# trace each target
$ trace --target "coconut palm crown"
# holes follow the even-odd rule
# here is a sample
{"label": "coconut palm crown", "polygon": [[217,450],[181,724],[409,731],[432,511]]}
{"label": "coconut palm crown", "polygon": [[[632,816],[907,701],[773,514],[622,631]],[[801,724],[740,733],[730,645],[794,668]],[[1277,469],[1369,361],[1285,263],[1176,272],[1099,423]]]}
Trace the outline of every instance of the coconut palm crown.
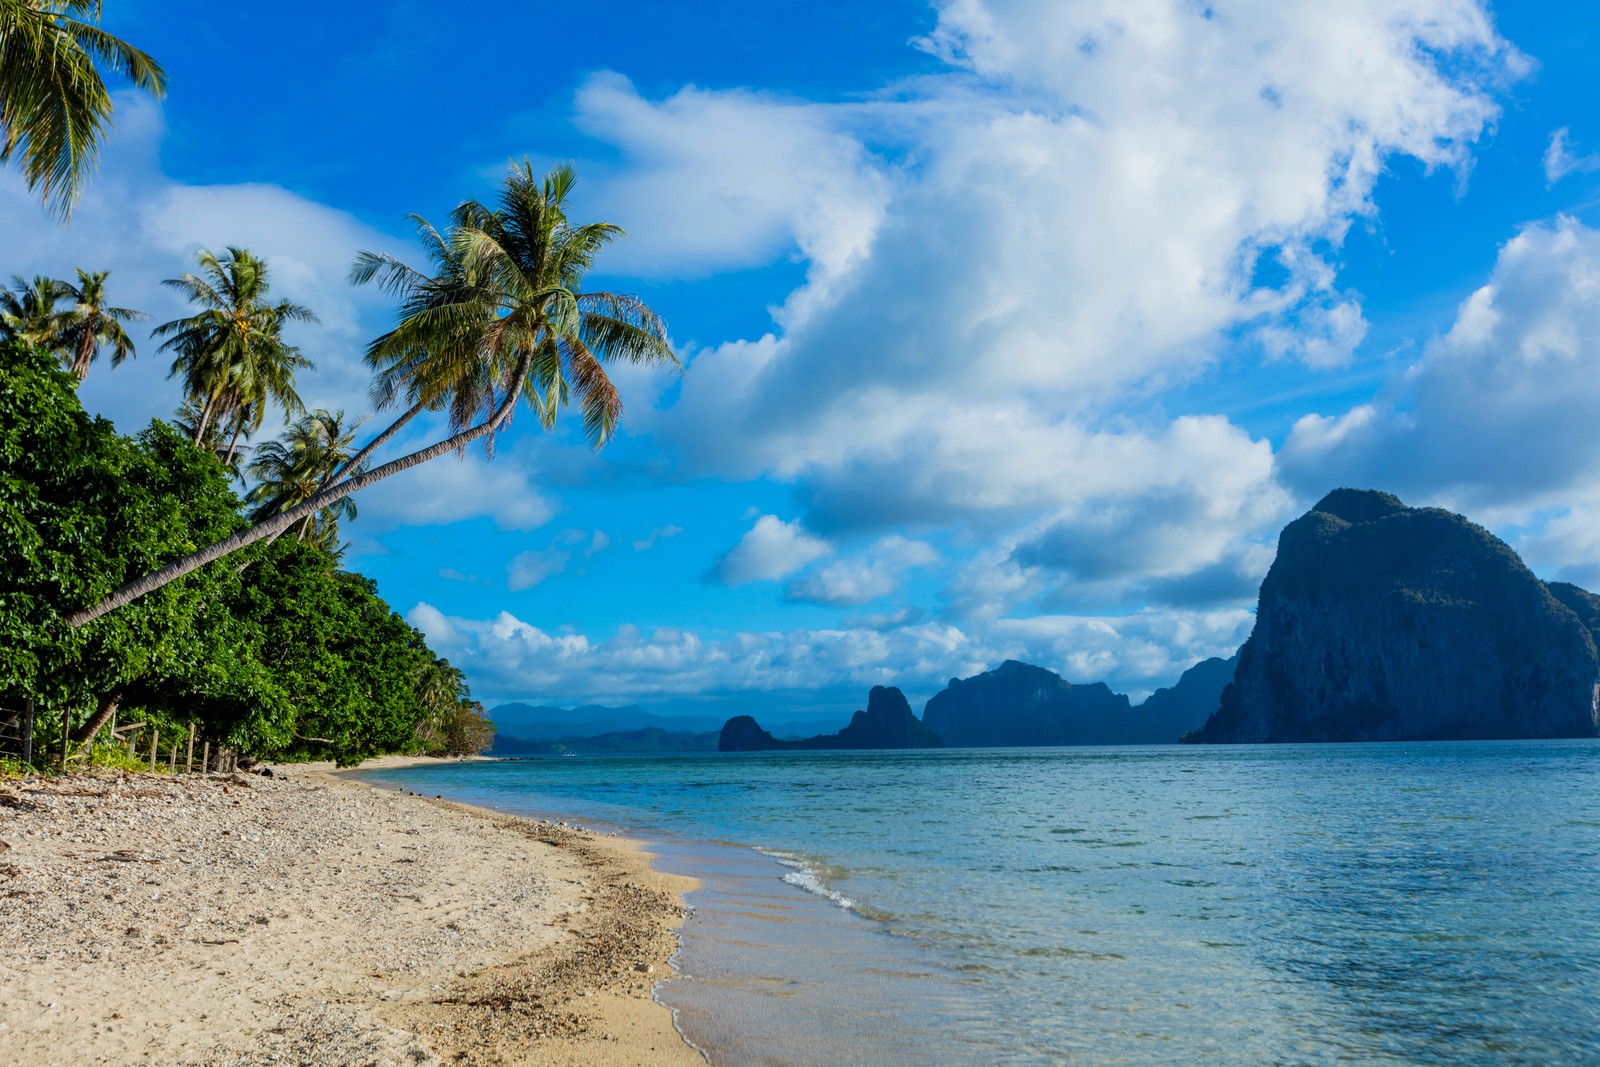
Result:
{"label": "coconut palm crown", "polygon": [[[256,483],[246,498],[254,507],[249,516],[257,523],[307,500],[329,484],[350,459],[356,428],[345,421],[344,413],[317,409],[294,421],[280,438],[259,445],[246,469]],[[303,518],[295,536],[319,544],[331,551],[337,546],[339,521],[357,517],[357,509],[352,498],[344,497],[318,512]]]}
{"label": "coconut palm crown", "polygon": [[473,200],[462,203],[451,215],[452,225],[441,233],[420,216],[411,216],[435,273],[429,276],[388,255],[362,252],[350,274],[357,285],[375,281],[400,297],[399,324],[368,346],[367,362],[374,370],[373,400],[383,409],[404,401],[413,407],[447,412],[453,431],[487,420],[486,447],[502,424],[489,418],[510,393],[518,392],[548,430],[562,407],[575,400],[581,410],[585,434],[597,449],[611,438],[623,414],[621,399],[603,366],[608,362],[677,366],[662,320],[637,297],[609,292],[582,292],[582,284],[602,249],[625,232],[609,222],[571,226],[564,208],[577,176],[570,166],[560,166],[538,179],[526,161],[511,168],[495,209]]}
{"label": "coconut palm crown", "polygon": [[199,404],[200,415],[195,432],[196,444],[211,444],[219,434],[231,434],[230,456],[241,434],[253,433],[261,425],[268,401],[280,405],[289,417],[305,410],[294,385],[294,372],[313,364],[281,336],[284,325],[291,321],[318,322],[312,310],[288,300],[270,301],[270,272],[264,260],[243,248],[229,247],[224,259],[205,249],[196,254],[201,274],[188,274],[162,283],[181,292],[200,309],[193,315],[160,325],[153,335],[166,338],[160,350],[176,353],[169,376],[181,376],[186,396]]}
{"label": "coconut palm crown", "polygon": [[[577,401],[587,437],[598,449],[612,436],[622,416],[622,402],[604,367],[610,362],[678,366],[661,319],[638,298],[608,292],[584,293],[580,286],[602,249],[624,232],[610,223],[570,225],[563,206],[576,177],[570,167],[559,167],[540,179],[526,161],[510,170],[494,209],[470,200],[452,213],[452,225],[442,232],[415,218],[437,275],[427,276],[389,255],[363,252],[352,269],[353,282],[377,281],[401,298],[400,322],[369,347],[368,360],[375,370],[374,395],[382,406],[410,405],[335,474],[331,483],[297,505],[124,585],[99,603],[66,616],[67,624],[77,628],[206,564],[265,537],[274,536],[368,485],[479,441],[488,445],[508,424],[519,401],[531,406],[545,427],[552,426],[562,405]],[[433,444],[366,470],[366,460],[409,421],[424,411],[447,412],[450,433]]]}
{"label": "coconut palm crown", "polygon": [[0,290],[0,340],[16,340],[47,351],[56,351],[55,337],[58,324],[57,306],[63,295],[63,283],[42,275],[36,275],[31,280],[13,274],[11,288]]}
{"label": "coconut palm crown", "polygon": [[102,0],[0,0],[0,163],[17,159],[26,182],[60,218],[67,218],[96,163],[99,143],[112,123],[113,104],[99,66],[158,98],[165,94],[166,74],[150,56],[99,28]]}
{"label": "coconut palm crown", "polygon": [[104,287],[109,272],[87,272],[77,269],[77,285],[67,282],[58,282],[60,298],[71,302],[67,308],[56,315],[54,342],[80,382],[87,377],[91,364],[98,356],[102,347],[110,346],[112,355],[111,364],[113,368],[135,355],[134,345],[122,324],[129,321],[149,319],[147,315],[130,309],[108,306]]}

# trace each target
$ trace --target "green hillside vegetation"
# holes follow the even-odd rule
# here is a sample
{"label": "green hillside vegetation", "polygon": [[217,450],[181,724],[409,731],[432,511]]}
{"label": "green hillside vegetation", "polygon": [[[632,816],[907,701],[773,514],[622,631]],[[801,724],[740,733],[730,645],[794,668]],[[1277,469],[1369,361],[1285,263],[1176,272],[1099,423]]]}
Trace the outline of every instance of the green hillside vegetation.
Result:
{"label": "green hillside vegetation", "polygon": [[[607,365],[679,366],[661,317],[633,295],[583,288],[602,251],[625,233],[613,223],[573,223],[564,207],[577,178],[569,164],[537,176],[526,159],[510,168],[492,201],[463,200],[438,229],[413,215],[428,266],[420,270],[385,252],[357,251],[348,280],[378,286],[397,301],[395,324],[366,347],[372,400],[389,423],[358,448],[345,413],[305,409],[294,375],[315,365],[284,333],[290,324],[319,322],[313,309],[276,295],[268,262],[248,249],[197,250],[196,271],[162,281],[188,301],[191,313],[153,328],[183,390],[174,425],[157,421],[131,439],[83,411],[74,391],[104,351],[112,368],[137,354],[125,324],[147,316],[113,304],[108,272],[77,269],[75,282],[35,274],[0,289],[0,727],[20,705],[44,710],[38,750],[94,752],[120,713],[133,714],[168,738],[201,736],[253,757],[358,759],[381,752],[479,752],[494,734],[461,675],[380,599],[372,581],[340,569],[339,523],[356,517],[353,494],[376,482],[477,444],[490,455],[518,405],[526,404],[546,431],[569,405],[579,413],[582,435],[598,450],[616,433],[624,410]],[[166,74],[153,58],[99,28],[101,4],[0,0],[0,161],[18,166],[29,188],[65,221],[93,168],[114,109],[102,75],[115,74],[157,98],[166,92]],[[408,454],[379,459],[403,428],[420,418],[443,436]],[[281,414],[289,430],[277,441],[252,443],[269,414]],[[248,512],[234,492],[233,479],[248,487]]]}
{"label": "green hillside vegetation", "polygon": [[249,524],[217,454],[159,420],[132,438],[84,412],[75,393],[76,378],[56,355],[13,341],[0,344],[0,706],[16,707],[30,697],[39,704],[39,750],[58,751],[63,721],[78,745],[109,744],[103,725],[115,714],[150,723],[171,738],[188,730],[254,758],[359,760],[382,752],[477,752],[493,732],[456,671],[430,651],[423,637],[379,598],[373,581],[340,568],[334,555],[315,540],[288,536],[258,542],[221,564],[196,570],[79,629],[63,624],[68,608],[94,602],[129,579]]}

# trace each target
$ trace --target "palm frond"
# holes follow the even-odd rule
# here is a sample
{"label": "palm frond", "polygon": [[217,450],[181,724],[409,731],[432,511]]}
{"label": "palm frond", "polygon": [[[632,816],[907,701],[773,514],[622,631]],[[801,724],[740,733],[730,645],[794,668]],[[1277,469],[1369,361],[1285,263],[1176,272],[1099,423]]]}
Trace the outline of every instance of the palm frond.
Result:
{"label": "palm frond", "polygon": [[[567,164],[537,176],[529,160],[511,166],[492,208],[472,199],[461,203],[450,213],[451,225],[442,231],[413,216],[432,272],[425,274],[386,254],[365,252],[358,254],[349,275],[356,284],[376,284],[400,298],[396,326],[369,344],[365,360],[374,370],[372,398],[382,408],[405,402],[446,412],[454,431],[483,423],[516,388],[546,429],[553,427],[560,409],[575,401],[581,406],[585,436],[598,448],[613,436],[624,415],[621,397],[603,368],[608,361],[678,367],[663,320],[636,296],[583,292],[583,282],[603,249],[625,232],[609,222],[571,226],[563,207],[576,182],[576,171]],[[494,425],[480,439],[489,450],[502,426]]]}

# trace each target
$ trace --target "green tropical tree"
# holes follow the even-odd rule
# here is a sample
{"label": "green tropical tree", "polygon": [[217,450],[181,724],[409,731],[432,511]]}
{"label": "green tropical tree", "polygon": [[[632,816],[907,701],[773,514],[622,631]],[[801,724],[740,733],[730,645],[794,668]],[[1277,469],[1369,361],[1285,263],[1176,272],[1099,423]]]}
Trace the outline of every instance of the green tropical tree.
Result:
{"label": "green tropical tree", "polygon": [[[294,421],[280,438],[263,444],[256,449],[246,472],[257,482],[246,499],[255,506],[249,518],[257,523],[304,502],[331,483],[337,473],[346,466],[352,455],[356,427],[345,424],[344,413],[318,409]],[[338,547],[339,521],[357,517],[355,502],[347,496],[304,518],[295,535],[332,551]]]}
{"label": "green tropical tree", "polygon": [[11,288],[0,291],[0,340],[14,340],[45,351],[56,351],[55,336],[58,330],[57,306],[63,295],[63,283],[38,274],[30,280],[13,274]]}
{"label": "green tropical tree", "polygon": [[[608,222],[572,226],[564,204],[576,180],[572,167],[558,167],[540,180],[526,161],[509,172],[494,208],[469,200],[452,212],[452,225],[442,232],[415,218],[437,273],[426,275],[385,254],[361,253],[351,273],[357,283],[378,281],[401,299],[399,324],[369,347],[368,360],[377,371],[377,399],[389,408],[406,402],[406,409],[338,472],[333,483],[301,503],[126,584],[111,595],[67,617],[69,625],[78,627],[244,546],[279,533],[346,496],[387,477],[484,439],[486,446],[508,424],[519,401],[529,404],[545,427],[553,426],[560,407],[576,401],[590,442],[599,449],[610,439],[622,415],[622,401],[604,369],[607,362],[678,366],[660,317],[637,297],[607,292],[584,293],[580,287],[601,251],[624,232]],[[448,412],[450,433],[431,445],[367,470],[367,458],[411,419],[424,410]]]}
{"label": "green tropical tree", "polygon": [[87,272],[77,269],[77,285],[58,281],[60,298],[71,302],[68,307],[56,314],[52,340],[80,382],[87,377],[91,363],[97,358],[102,347],[110,346],[113,368],[135,355],[134,345],[122,324],[129,321],[149,319],[147,315],[130,309],[108,306],[104,286],[109,272]]}
{"label": "green tropical tree", "polygon": [[270,272],[264,260],[245,249],[230,246],[224,259],[205,249],[196,254],[201,274],[188,274],[162,283],[183,293],[199,310],[190,316],[162,324],[153,333],[166,339],[159,350],[176,354],[169,376],[181,376],[186,396],[200,407],[194,442],[213,448],[219,438],[229,438],[228,463],[241,437],[259,429],[269,402],[281,406],[290,417],[305,410],[294,387],[294,373],[313,364],[281,337],[286,322],[318,322],[312,310],[289,300],[270,301]]}
{"label": "green tropical tree", "polygon": [[27,695],[92,726],[78,735],[86,741],[115,709],[120,695],[151,674],[177,670],[196,653],[200,628],[220,613],[206,611],[209,598],[239,577],[231,568],[212,568],[174,583],[92,628],[63,628],[62,609],[85,600],[97,600],[162,561],[245,526],[220,470],[168,427],[156,422],[136,438],[121,437],[108,421],[85,414],[75,393],[76,381],[53,353],[10,342],[0,344],[0,540],[0,696]]}
{"label": "green tropical tree", "polygon": [[159,99],[166,93],[166,76],[160,65],[143,52],[99,28],[102,0],[0,0],[0,163],[16,159],[28,184],[60,218],[67,218],[96,163],[99,143],[112,123],[113,104],[99,68],[120,76]]}
{"label": "green tropical tree", "polygon": [[159,420],[131,438],[83,410],[73,377],[54,354],[15,342],[0,345],[0,705],[34,699],[39,709],[36,765],[70,738],[85,756],[118,713],[151,726],[167,745],[187,735],[263,758],[333,758],[349,763],[383,751],[477,751],[491,731],[457,674],[455,686],[418,687],[424,670],[441,663],[420,634],[380,599],[373,581],[341,570],[335,557],[296,537],[257,542],[236,559],[250,565],[203,568],[88,626],[64,627],[62,609],[98,598],[150,566],[248,525],[224,471],[185,436]]}
{"label": "green tropical tree", "polygon": [[418,663],[414,672],[413,687],[416,699],[423,713],[417,725],[417,738],[426,750],[434,746],[443,738],[450,719],[467,692],[465,674],[442,657]]}
{"label": "green tropical tree", "polygon": [[484,716],[482,705],[471,698],[464,673],[442,657],[419,663],[414,674],[413,691],[421,713],[415,729],[416,742],[424,753],[431,755],[470,755],[487,749],[493,741],[495,730],[492,722]]}

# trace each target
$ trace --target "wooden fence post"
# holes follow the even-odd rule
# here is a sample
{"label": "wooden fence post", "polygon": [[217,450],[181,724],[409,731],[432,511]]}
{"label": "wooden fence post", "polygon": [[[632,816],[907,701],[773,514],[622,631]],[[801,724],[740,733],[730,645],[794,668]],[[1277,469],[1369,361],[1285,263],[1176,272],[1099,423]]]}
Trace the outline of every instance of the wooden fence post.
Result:
{"label": "wooden fence post", "polygon": [[127,742],[128,755],[130,759],[136,757],[136,742],[138,731],[136,728],[129,731]]}
{"label": "wooden fence post", "polygon": [[168,763],[169,769],[169,773],[175,773],[178,751],[178,747],[174,741],[169,751],[169,759]]}
{"label": "wooden fence post", "polygon": [[35,708],[33,698],[25,700],[22,725],[22,763],[26,766],[31,766],[33,751],[33,732],[35,716]]}
{"label": "wooden fence post", "polygon": [[68,746],[70,734],[70,706],[63,707],[62,718],[61,759],[61,770],[64,774],[67,770],[68,756]]}
{"label": "wooden fence post", "polygon": [[210,756],[211,742],[208,740],[204,742],[202,758],[202,773],[209,773],[210,767]]}
{"label": "wooden fence post", "polygon": [[196,731],[192,722],[189,727],[185,763],[185,773],[192,773],[194,741]]}
{"label": "wooden fence post", "polygon": [[159,737],[159,729],[152,726],[152,739],[150,744],[149,757],[149,771],[154,773],[156,765],[157,748]]}

